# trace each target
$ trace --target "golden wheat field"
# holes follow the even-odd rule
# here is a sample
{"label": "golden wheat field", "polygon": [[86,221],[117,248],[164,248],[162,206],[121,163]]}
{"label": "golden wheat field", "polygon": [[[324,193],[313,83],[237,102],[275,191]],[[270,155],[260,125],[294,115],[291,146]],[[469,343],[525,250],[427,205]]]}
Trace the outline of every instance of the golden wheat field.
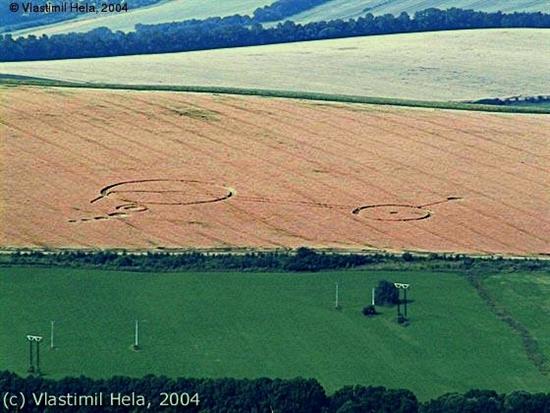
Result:
{"label": "golden wheat field", "polygon": [[142,92],[49,88],[16,87],[0,89],[0,130],[2,186],[0,243],[2,247],[146,248],[245,247],[272,248],[306,246],[356,249],[361,248],[529,255],[550,253],[549,199],[550,117],[542,115],[516,115],[321,103],[281,99],[164,92]]}

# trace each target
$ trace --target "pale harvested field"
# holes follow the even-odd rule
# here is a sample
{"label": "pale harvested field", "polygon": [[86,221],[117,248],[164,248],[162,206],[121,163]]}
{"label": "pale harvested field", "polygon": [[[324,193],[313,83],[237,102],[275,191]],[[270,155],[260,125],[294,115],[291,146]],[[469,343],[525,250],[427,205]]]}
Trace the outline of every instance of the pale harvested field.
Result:
{"label": "pale harvested field", "polygon": [[550,29],[504,29],[500,30],[470,30],[374,36],[179,53],[105,58],[27,62],[0,63],[0,74],[14,74],[80,82],[159,85],[189,85],[271,89],[427,100],[463,100],[522,95],[550,95]]}
{"label": "pale harvested field", "polygon": [[175,93],[26,88],[1,89],[2,216],[1,247],[116,247],[139,248],[174,247],[292,247],[303,246],[523,254],[550,253],[549,166],[550,116],[510,115],[333,104],[277,99]]}

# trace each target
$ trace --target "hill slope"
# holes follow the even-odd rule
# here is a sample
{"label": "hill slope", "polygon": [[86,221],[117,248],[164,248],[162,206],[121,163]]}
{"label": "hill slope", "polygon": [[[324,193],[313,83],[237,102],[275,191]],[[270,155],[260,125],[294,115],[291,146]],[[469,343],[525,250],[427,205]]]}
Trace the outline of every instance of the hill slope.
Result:
{"label": "hill slope", "polygon": [[550,30],[524,29],[494,29],[376,36],[331,40],[168,54],[56,61],[4,63],[0,64],[0,73],[22,75],[72,81],[135,84],[159,84],[220,86],[290,90],[429,100],[463,100],[502,96],[549,94],[546,68],[550,66]]}
{"label": "hill slope", "polygon": [[107,27],[114,31],[120,30],[125,32],[132,31],[136,24],[153,24],[192,19],[202,19],[215,16],[226,16],[236,14],[252,14],[256,8],[270,4],[270,0],[172,0],[147,7],[138,9],[125,13],[111,14],[104,16],[74,20],[13,32],[14,37],[33,34],[38,36],[44,34],[50,36],[56,34],[75,32],[85,32],[100,27]]}
{"label": "hill slope", "polygon": [[550,2],[543,0],[510,0],[504,1],[498,0],[384,0],[333,0],[322,5],[296,15],[290,19],[299,22],[305,22],[338,19],[356,18],[369,13],[380,15],[388,13],[396,15],[406,12],[412,15],[417,11],[432,7],[441,9],[445,9],[453,7],[465,9],[471,9],[490,12],[500,11],[508,13],[519,11],[537,12],[535,11],[550,12]]}

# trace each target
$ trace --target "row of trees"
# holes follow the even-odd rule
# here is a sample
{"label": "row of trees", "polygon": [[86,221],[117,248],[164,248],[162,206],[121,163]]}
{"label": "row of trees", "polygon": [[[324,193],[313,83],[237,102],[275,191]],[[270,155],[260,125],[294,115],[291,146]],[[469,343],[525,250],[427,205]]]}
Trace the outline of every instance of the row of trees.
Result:
{"label": "row of trees", "polygon": [[385,259],[383,255],[336,254],[319,252],[306,248],[301,248],[294,252],[252,252],[240,254],[191,252],[178,254],[164,253],[131,254],[108,251],[90,252],[77,251],[53,253],[32,252],[11,254],[9,260],[4,264],[15,265],[68,266],[147,271],[204,271],[215,270],[219,271],[236,270],[292,271],[313,271],[348,268],[354,268],[370,263],[381,262]]}
{"label": "row of trees", "polygon": [[[324,389],[316,380],[299,378],[288,380],[262,378],[253,380],[225,378],[221,379],[174,379],[149,375],[142,378],[114,377],[110,379],[67,378],[56,381],[32,376],[23,379],[12,372],[0,372],[0,393],[24,394],[29,401],[24,408],[28,412],[44,412],[44,407],[35,406],[30,395],[46,392],[51,395],[77,394],[85,395],[118,393],[127,394],[134,393],[145,397],[151,403],[152,409],[136,408],[131,411],[164,411],[168,412],[183,411],[192,413],[205,412],[248,413],[257,412],[300,413],[523,413],[550,413],[550,394],[533,394],[518,391],[505,395],[493,391],[473,390],[464,394],[452,393],[424,403],[419,402],[413,393],[407,390],[393,390],[382,387],[347,386],[328,396]],[[163,399],[161,392],[180,394],[186,393],[193,397],[198,394],[187,407],[159,407]],[[102,407],[83,407],[61,410],[85,412],[99,411],[108,412],[127,412],[129,407],[111,406],[105,402]]]}
{"label": "row of trees", "polygon": [[[369,254],[320,252],[307,248],[300,248],[295,251],[233,253],[195,252],[172,253],[166,252],[150,252],[142,254],[133,254],[122,251],[66,251],[54,252],[24,251],[7,254],[0,254],[0,265],[9,266],[51,266],[156,272],[175,271],[280,271],[311,272],[325,270],[363,268],[449,270],[462,271],[544,271],[550,270],[550,260],[511,260],[499,258],[490,259],[484,258],[476,259],[461,255],[445,255],[431,254],[427,256],[420,256],[406,253],[401,256],[381,253]],[[391,283],[378,286],[376,303],[396,304],[395,289]]]}
{"label": "row of trees", "polygon": [[[7,12],[8,2],[1,6],[6,9],[1,9],[2,17],[0,24],[0,31],[10,32],[40,25],[45,25],[76,18],[81,14],[69,11],[65,12],[43,13],[26,13],[21,4],[18,12]],[[129,11],[130,10],[156,3],[162,0],[124,0],[124,2],[111,0],[110,3],[117,4],[126,4]],[[61,6],[65,3],[71,3],[66,0],[51,0],[35,5],[44,5],[48,4],[52,7],[57,6]],[[102,3],[108,3],[110,2],[103,0],[86,0],[86,4],[99,8]],[[79,3],[77,0],[73,0],[72,3]],[[30,3],[26,1],[22,3]]]}
{"label": "row of trees", "polygon": [[332,0],[303,0],[299,1],[293,0],[279,0],[271,4],[260,8],[257,8],[254,12],[254,20],[258,22],[269,22],[282,20],[299,13],[330,1]]}
{"label": "row of trees", "polygon": [[460,394],[454,393],[446,394],[421,405],[419,412],[424,413],[550,413],[550,394],[532,394],[522,391],[517,391],[506,395],[500,394],[494,391],[478,390],[472,390],[464,394]]}
{"label": "row of trees", "polygon": [[416,13],[412,19],[408,14],[376,16],[369,14],[357,19],[314,22],[302,25],[287,21],[270,28],[265,28],[251,17],[245,16],[237,16],[152,25],[136,25],[136,31],[127,33],[112,31],[106,28],[99,28],[86,33],[73,33],[41,37],[31,36],[15,39],[10,35],[0,36],[0,61],[40,60],[173,52],[256,45],[382,34],[457,29],[526,27],[550,28],[550,14],[536,13],[515,13],[511,14],[478,12],[453,8],[445,11],[432,8]]}
{"label": "row of trees", "polygon": [[539,104],[550,103],[550,96],[546,95],[541,95],[537,96],[520,96],[504,98],[487,98],[478,100],[473,103],[499,105],[516,105],[535,104]]}

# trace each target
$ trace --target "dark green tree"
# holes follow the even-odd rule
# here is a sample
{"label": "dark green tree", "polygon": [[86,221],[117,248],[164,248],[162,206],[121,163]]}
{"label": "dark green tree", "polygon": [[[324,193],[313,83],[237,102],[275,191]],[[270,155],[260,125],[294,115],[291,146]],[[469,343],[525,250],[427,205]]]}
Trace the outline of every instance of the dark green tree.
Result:
{"label": "dark green tree", "polygon": [[399,291],[395,288],[394,283],[386,280],[381,280],[378,285],[375,291],[375,301],[377,305],[389,305],[389,306],[397,304],[399,299]]}

